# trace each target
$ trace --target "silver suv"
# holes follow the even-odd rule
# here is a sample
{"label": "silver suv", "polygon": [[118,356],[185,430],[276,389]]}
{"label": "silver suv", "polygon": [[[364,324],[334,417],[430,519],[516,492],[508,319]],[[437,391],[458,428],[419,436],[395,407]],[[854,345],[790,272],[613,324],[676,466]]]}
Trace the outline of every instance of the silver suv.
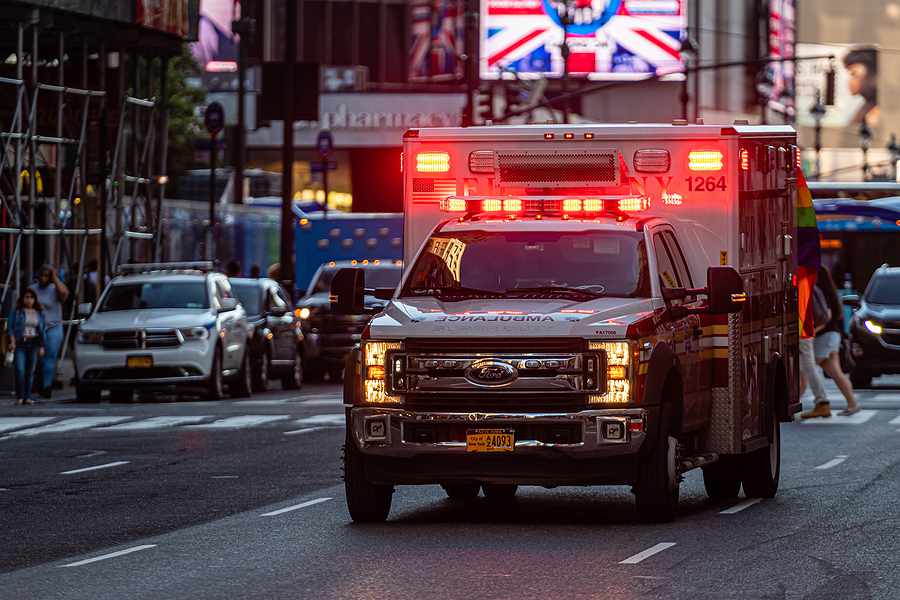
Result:
{"label": "silver suv", "polygon": [[229,281],[224,274],[212,272],[212,263],[160,263],[123,266],[124,274],[115,277],[105,289],[96,306],[80,305],[78,310],[84,318],[80,326],[76,348],[77,399],[82,402],[98,402],[102,390],[135,390],[199,391],[212,400],[223,397],[226,383],[232,396],[247,397],[252,392],[248,340],[249,330],[244,309],[233,295]]}

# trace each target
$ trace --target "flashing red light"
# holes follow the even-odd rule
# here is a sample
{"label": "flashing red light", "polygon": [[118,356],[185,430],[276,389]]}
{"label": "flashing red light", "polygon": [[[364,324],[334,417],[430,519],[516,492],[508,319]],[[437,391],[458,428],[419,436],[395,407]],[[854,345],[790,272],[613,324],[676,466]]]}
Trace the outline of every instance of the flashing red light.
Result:
{"label": "flashing red light", "polygon": [[695,150],[689,152],[688,163],[688,168],[692,171],[719,171],[723,169],[723,156],[722,152],[715,150]]}
{"label": "flashing red light", "polygon": [[482,201],[482,205],[481,207],[483,212],[498,212],[502,210],[502,201],[499,199],[486,199]]}
{"label": "flashing red light", "polygon": [[585,132],[587,133],[584,133],[584,139],[589,140],[595,139],[594,138],[594,133],[589,132]]}
{"label": "flashing red light", "polygon": [[446,198],[442,203],[442,209],[448,212],[465,212],[467,209],[466,201],[461,198]]}
{"label": "flashing red light", "polygon": [[749,151],[746,149],[740,149],[740,165],[742,171],[750,171],[750,162]]}
{"label": "flashing red light", "polygon": [[449,172],[450,168],[450,155],[446,152],[424,152],[416,154],[416,171],[420,173],[440,173]]}
{"label": "flashing red light", "polygon": [[545,133],[543,137],[544,137],[544,139],[550,140],[554,139],[555,135],[552,133]]}
{"label": "flashing red light", "polygon": [[519,199],[504,199],[503,202],[503,210],[506,212],[513,213],[522,212],[522,201]]}
{"label": "flashing red light", "polygon": [[574,139],[574,134],[569,132],[565,132],[563,136],[565,140],[570,140]]}
{"label": "flashing red light", "polygon": [[631,198],[625,198],[619,199],[617,205],[620,212],[633,212],[647,210],[649,207],[649,201],[647,198],[639,197],[635,197]]}
{"label": "flashing red light", "polygon": [[585,199],[582,204],[583,210],[586,212],[601,212],[604,208],[604,204],[602,200],[598,199]]}
{"label": "flashing red light", "polygon": [[567,213],[572,212],[578,212],[582,211],[582,199],[573,199],[563,199],[563,211]]}

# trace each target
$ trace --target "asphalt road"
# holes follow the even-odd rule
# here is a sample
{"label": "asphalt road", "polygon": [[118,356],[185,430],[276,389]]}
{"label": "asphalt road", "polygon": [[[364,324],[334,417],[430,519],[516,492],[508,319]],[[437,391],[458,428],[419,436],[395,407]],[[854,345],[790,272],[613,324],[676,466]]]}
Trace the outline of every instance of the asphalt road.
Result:
{"label": "asphalt road", "polygon": [[623,598],[900,598],[900,385],[861,393],[866,410],[852,418],[783,425],[782,489],[774,500],[739,499],[722,505],[707,501],[698,471],[686,475],[678,521],[652,526],[638,522],[628,488],[522,488],[514,503],[497,509],[482,500],[467,506],[450,504],[439,487],[398,487],[388,524],[353,526],[346,513],[340,476],[341,412],[338,387],[320,384],[295,392],[271,392],[248,401],[78,405],[59,402],[31,407],[0,406],[0,598]]}

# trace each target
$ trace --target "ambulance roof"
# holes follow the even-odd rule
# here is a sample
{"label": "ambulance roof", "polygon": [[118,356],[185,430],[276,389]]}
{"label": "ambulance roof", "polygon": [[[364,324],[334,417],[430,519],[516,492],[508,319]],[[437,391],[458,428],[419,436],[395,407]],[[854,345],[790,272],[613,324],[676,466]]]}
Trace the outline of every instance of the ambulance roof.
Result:
{"label": "ambulance roof", "polygon": [[509,125],[410,129],[404,135],[405,140],[438,141],[478,141],[482,140],[499,141],[535,140],[543,138],[544,134],[551,133],[561,138],[564,132],[576,133],[575,141],[583,141],[583,133],[593,133],[595,142],[598,139],[700,139],[719,138],[724,136],[761,137],[794,136],[796,131],[788,125],[689,125],[654,123],[628,123],[624,124],[585,124]]}
{"label": "ambulance roof", "polygon": [[564,219],[556,217],[545,217],[538,219],[526,217],[511,219],[489,216],[478,216],[462,220],[456,219],[444,222],[437,231],[441,233],[447,233],[489,230],[503,232],[536,232],[545,231],[575,233],[579,232],[605,230],[610,231],[626,231],[633,232],[640,231],[646,222],[652,216],[641,214],[620,219],[610,216],[600,216],[592,218],[576,218]]}

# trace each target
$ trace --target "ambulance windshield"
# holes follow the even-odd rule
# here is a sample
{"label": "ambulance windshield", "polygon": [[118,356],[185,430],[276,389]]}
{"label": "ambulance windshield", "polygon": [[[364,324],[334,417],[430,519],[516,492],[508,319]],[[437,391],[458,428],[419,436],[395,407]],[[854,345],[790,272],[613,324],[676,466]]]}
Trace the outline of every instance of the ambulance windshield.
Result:
{"label": "ambulance windshield", "polygon": [[403,292],[404,296],[500,297],[556,297],[567,295],[577,300],[598,297],[649,297],[650,291],[646,252],[642,234],[637,232],[590,231],[584,232],[507,232],[467,231],[454,233],[438,233],[431,237],[413,267]]}

